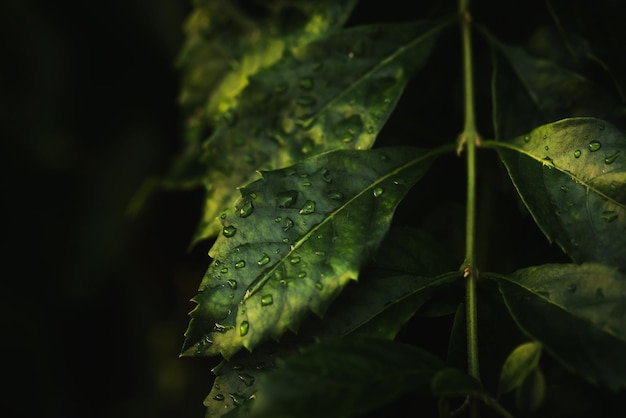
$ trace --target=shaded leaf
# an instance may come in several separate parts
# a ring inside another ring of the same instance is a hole
[[[525,414],[535,412],[540,408],[544,401],[546,396],[546,384],[544,375],[539,367],[534,367],[525,377],[521,384],[517,389],[515,393],[515,401],[517,408]]]
[[[568,50],[577,60],[586,59],[599,63],[607,72],[611,76],[622,99],[626,101],[626,63],[620,54],[615,52],[621,50],[626,41],[626,33],[623,29],[623,18],[626,14],[626,6],[623,1],[609,0],[601,0],[593,2],[578,0],[548,0],[548,5],[555,22],[568,45]]]
[[[610,123],[592,118],[573,118],[538,127],[528,134],[496,145],[500,156],[518,192],[538,225],[549,240],[556,242],[575,262],[595,261],[626,269],[626,136]]]
[[[221,218],[223,229],[209,253],[213,260],[193,301],[199,305],[193,310],[183,349],[183,355],[210,355],[221,354],[228,359],[243,346],[251,350],[262,340],[270,337],[277,338],[289,329],[294,330],[309,311],[322,315],[330,303],[350,280],[357,279],[360,267],[377,248],[387,232],[395,208],[409,189],[427,170],[435,154],[425,154],[415,148],[388,148],[366,151],[344,150],[321,154],[284,169],[262,172],[262,178],[240,189],[241,197],[234,207],[224,212]]]
[[[528,268],[517,271],[509,277],[497,277],[499,287],[509,310],[520,328],[531,338],[540,342],[547,351],[572,372],[590,381],[615,391],[626,388],[626,339],[626,275],[598,264],[585,264],[581,266],[573,265],[548,265]]]
[[[552,61],[531,55],[524,48],[517,46],[510,46],[491,39],[495,48],[494,55],[494,63],[495,69],[493,78],[494,126],[497,139],[506,139],[521,135],[540,125],[571,117],[594,117],[606,120],[621,127],[626,126],[626,107],[600,85],[578,73],[559,66]]]
[[[430,297],[436,289],[459,278],[459,273],[455,272],[432,278],[405,275],[401,276],[389,276],[375,273],[362,278],[358,282],[350,283],[330,308],[317,328],[303,330],[304,335],[312,334],[318,336],[341,336],[352,334],[368,335],[379,338],[394,339],[399,331]]]
[[[408,393],[431,394],[431,381],[436,372],[444,368],[444,361],[417,347],[386,340],[366,338],[344,338],[324,340],[287,359],[275,370],[263,376],[254,400],[251,404],[250,417],[281,417],[285,416],[312,417],[340,417],[357,416],[389,403]]]
[[[530,341],[516,347],[508,356],[502,368],[499,385],[499,393],[506,393],[521,386],[524,381],[539,364],[542,349],[541,344],[535,341]]]
[[[425,63],[439,32],[449,20],[435,26],[423,23],[385,24],[345,29],[288,54],[275,65],[250,78],[249,83],[239,97],[239,105],[229,118],[230,122],[216,130],[207,142],[201,160],[207,170],[202,180],[207,192],[202,220],[195,238],[196,241],[216,235],[219,231],[217,215],[236,199],[235,188],[252,181],[256,176],[256,171],[282,168],[308,156],[335,149],[369,149],[393,110],[411,76]]]

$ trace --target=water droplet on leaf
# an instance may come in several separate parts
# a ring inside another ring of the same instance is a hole
[[[618,157],[620,153],[619,149],[618,151],[617,151],[611,155],[606,157],[605,158],[604,160],[605,164],[612,164]]]
[[[288,218],[286,218],[283,225],[283,231],[285,231],[285,232],[292,228],[294,225],[294,223],[292,219]]]
[[[262,257],[257,261],[257,265],[260,266],[266,265],[267,264],[271,261],[269,256],[265,253],[263,253]]]
[[[361,116],[355,114],[337,123],[334,127],[334,132],[339,139],[346,143],[353,141],[361,132],[363,128],[363,124]]]
[[[612,222],[617,219],[618,215],[615,211],[614,211],[607,210],[602,213],[602,218],[608,223]]]
[[[234,280],[231,279],[227,280],[227,282],[232,289],[236,289],[237,287],[237,282]]]
[[[238,213],[238,215],[243,218],[247,217],[253,213],[254,209],[252,202],[248,201],[247,201],[239,208]]]
[[[262,296],[261,301],[261,305],[263,306],[267,306],[272,304],[273,302],[273,297],[271,294],[267,294],[267,295]]]
[[[295,256],[290,259],[291,264],[298,264],[301,260],[302,259],[298,256]]]
[[[241,260],[235,263],[235,268],[240,269],[240,268],[244,268],[246,264],[244,260]]]
[[[234,225],[231,225],[224,227],[222,232],[225,237],[229,238],[235,235],[237,231],[236,227],[232,226]]]
[[[576,149],[574,152],[574,156],[575,158],[579,158],[581,155],[582,154],[580,149]]]
[[[384,192],[385,191],[381,188],[375,188],[373,191],[373,193],[374,197],[378,197],[382,195]]]
[[[313,213],[315,210],[316,203],[314,201],[308,200],[302,207],[299,211],[299,214],[303,215],[307,215]]]
[[[254,382],[254,377],[248,374],[243,373],[238,375],[239,379],[246,385],[244,386],[251,386]]]
[[[247,321],[242,321],[239,328],[240,336],[244,336],[248,333],[249,329],[249,322]]]
[[[601,143],[597,141],[593,141],[588,144],[588,147],[591,152],[593,152],[598,151],[601,147]]]
[[[293,206],[296,202],[298,197],[298,192],[294,190],[290,190],[279,193],[277,196],[277,206],[281,208],[289,208]]]
[[[225,397],[223,394],[219,393],[217,394],[213,397],[214,400],[219,401],[224,401]]]

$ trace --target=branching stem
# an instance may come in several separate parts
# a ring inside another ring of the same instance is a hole
[[[475,264],[475,209],[476,165],[475,154],[476,146],[480,144],[480,139],[475,126],[473,82],[471,23],[471,17],[469,9],[469,0],[459,0],[459,9],[461,36],[463,55],[464,88],[465,94],[465,119],[463,131],[459,137],[457,150],[459,154],[466,148],[467,174],[466,242],[465,261],[463,267],[466,284],[466,316],[468,367],[468,374],[480,380],[478,353],[477,316],[477,307],[476,282],[478,278],[478,270]],[[470,413],[472,417],[478,416],[476,402],[470,402]]]

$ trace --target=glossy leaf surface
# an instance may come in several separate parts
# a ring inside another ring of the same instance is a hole
[[[264,0],[251,5],[241,2],[219,0],[215,1],[194,1],[194,8],[184,23],[185,42],[179,55],[177,65],[183,75],[179,101],[185,111],[187,139],[194,142],[205,140],[203,132],[229,119],[226,110],[238,107],[237,96],[248,83],[248,77],[278,61],[285,51],[290,51],[343,26],[355,4],[355,0],[279,2]]]
[[[314,154],[337,149],[369,149],[393,110],[411,76],[423,65],[431,50],[442,24],[435,26],[417,22],[356,27],[345,29],[288,54],[277,64],[251,77],[248,84],[239,97],[239,107],[228,111],[228,122],[216,130],[206,143],[201,160],[208,170],[202,180],[206,189],[206,197],[202,220],[195,241],[216,235],[219,231],[218,214],[236,199],[235,189],[255,179],[257,170],[279,169]]]
[[[287,329],[296,330],[300,322],[309,311],[322,315],[332,301],[349,281],[358,279],[360,267],[377,248],[385,235],[397,204],[427,169],[433,157],[413,148],[388,148],[366,151],[344,150],[321,154],[284,169],[262,172],[262,178],[240,189],[241,197],[236,204],[221,215],[222,231],[209,253],[213,259],[193,301],[199,305],[193,310],[183,349],[183,355],[222,355],[228,359],[243,346],[251,350],[265,338],[279,338]]]
[[[530,337],[540,342],[544,348],[567,368],[591,381],[616,391],[626,387],[626,333],[626,276],[613,269],[597,264],[569,265],[552,264],[519,270],[507,278],[498,278],[499,287],[511,314],[521,329]]]
[[[595,261],[626,269],[626,136],[610,123],[595,118],[573,118],[542,126],[525,135],[505,142],[503,147],[498,147],[498,153],[526,206],[548,239],[555,242],[576,262]]]

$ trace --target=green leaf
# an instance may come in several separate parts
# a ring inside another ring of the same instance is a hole
[[[399,276],[389,276],[375,273],[362,278],[358,282],[350,283],[325,314],[323,319],[315,329],[305,329],[301,334],[307,335],[311,333],[316,336],[341,336],[352,334],[368,335],[380,338],[394,339],[398,332],[431,296],[436,289],[459,278],[459,273],[455,272],[432,278],[405,275]]]
[[[181,49],[177,64],[183,75],[179,100],[187,118],[186,125],[188,139],[194,141],[203,140],[203,132],[209,127],[214,127],[217,116],[228,119],[227,109],[237,108],[237,95],[248,84],[248,77],[276,62],[282,57],[283,52],[295,49],[340,27],[345,23],[357,2],[356,0],[323,0],[290,2],[258,1],[253,6],[230,1],[197,1],[184,26],[185,42]]]
[[[496,145],[500,156],[518,192],[537,224],[549,240],[555,242],[576,262],[595,261],[626,269],[626,136],[610,123],[592,118],[573,118],[538,127],[528,134]]]
[[[534,341],[530,341],[516,347],[507,358],[502,368],[499,385],[499,393],[506,393],[521,386],[526,378],[538,365],[541,355],[542,348],[540,343]]]
[[[599,264],[569,265],[551,264],[519,270],[509,277],[497,277],[500,290],[511,314],[521,329],[531,338],[540,342],[545,349],[568,369],[593,383],[607,387],[615,391],[626,388],[626,298],[626,275]]]
[[[494,56],[493,94],[495,135],[497,139],[506,139],[522,135],[537,126],[570,117],[593,117],[606,120],[621,127],[626,126],[626,107],[600,85],[578,73],[562,67],[552,61],[531,55],[524,48],[517,46],[510,46],[491,39],[495,47]]]
[[[262,178],[240,189],[241,199],[220,217],[224,229],[209,252],[213,260],[193,301],[199,305],[192,311],[182,355],[222,355],[228,359],[243,346],[251,350],[263,339],[280,337],[288,329],[294,330],[309,311],[321,316],[332,301],[349,281],[358,279],[360,267],[377,248],[387,232],[395,208],[410,188],[427,170],[435,154],[425,154],[417,149],[400,147],[364,151],[342,150],[318,155],[287,168],[262,173]]]
[[[206,407],[206,416],[214,418],[223,416],[235,409],[241,409],[253,397],[258,388],[258,381],[260,376],[275,368],[277,359],[291,355],[297,350],[295,345],[282,343],[278,346],[274,345],[261,346],[255,353],[239,352],[229,361],[221,361],[212,371],[216,377],[210,392],[203,402]]]
[[[195,241],[214,236],[219,232],[218,214],[236,200],[234,189],[256,178],[256,171],[283,168],[311,155],[335,149],[368,149],[394,109],[406,85],[414,73],[426,62],[439,32],[446,24],[434,26],[419,22],[386,24],[345,29],[288,54],[278,63],[250,78],[248,84],[239,97],[239,105],[229,113],[228,123],[218,128],[208,140],[201,161],[208,170],[202,180],[206,189],[205,205]]]
[[[341,417],[358,416],[389,403],[409,393],[431,394],[431,382],[437,371],[444,369],[444,361],[417,347],[391,341],[367,338],[342,338],[324,340],[281,362],[278,368],[264,375],[259,383],[259,388],[251,405],[249,417],[279,417],[296,416],[304,418],[321,417]],[[445,384],[441,390],[447,389]]]

